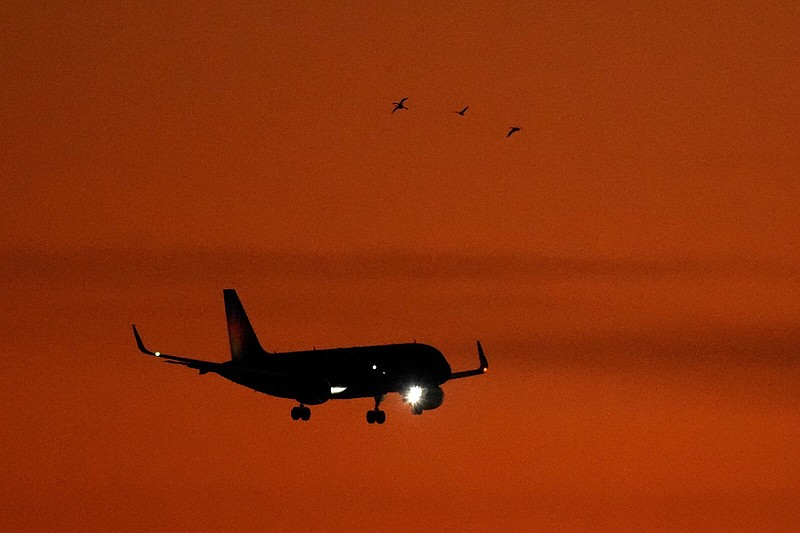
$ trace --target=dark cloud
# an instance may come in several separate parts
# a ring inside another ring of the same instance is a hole
[[[730,324],[704,325],[643,330],[596,333],[577,331],[572,334],[550,335],[532,332],[524,339],[498,339],[493,348],[508,355],[511,361],[534,365],[554,365],[631,369],[696,365],[710,370],[729,367],[732,362],[738,366],[785,366],[796,367],[800,365],[800,322],[735,325]]]

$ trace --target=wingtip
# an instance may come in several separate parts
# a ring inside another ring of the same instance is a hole
[[[479,353],[480,368],[483,373],[487,372],[489,368],[488,361],[483,350],[482,346],[480,341],[478,339],[477,343],[478,355]]]
[[[151,351],[146,348],[136,327],[135,324],[132,324],[133,333],[135,338],[138,349],[142,352],[148,355],[158,356],[161,355]]]

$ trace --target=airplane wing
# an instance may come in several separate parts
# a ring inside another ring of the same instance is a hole
[[[479,367],[473,370],[457,372],[453,372],[451,375],[450,380],[473,376],[482,374],[488,371],[488,362],[486,357],[483,351],[480,341],[477,341],[477,346],[479,358]]]
[[[158,351],[152,351],[146,348],[137,330],[135,325],[132,325],[134,336],[138,347],[140,351],[146,354],[163,359],[168,363],[180,365],[199,370],[201,374],[211,371],[215,371],[222,364],[213,362],[205,361],[165,354]]]

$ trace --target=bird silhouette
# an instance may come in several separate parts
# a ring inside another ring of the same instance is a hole
[[[512,127],[511,127],[506,137],[508,138],[509,137],[514,133],[518,131],[522,131],[520,127],[514,127],[516,126]]]
[[[467,104],[462,110],[458,111],[454,111],[454,113],[464,116],[469,107]]]
[[[408,97],[404,97],[398,102],[393,102],[394,108],[391,113],[393,114],[395,111],[405,109],[407,110],[408,108],[404,106],[404,102],[408,99]]]

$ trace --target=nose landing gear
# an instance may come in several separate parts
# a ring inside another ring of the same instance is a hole
[[[386,415],[385,411],[379,410],[369,410],[366,414],[366,419],[369,424],[375,423],[379,424],[383,424],[386,420]]]
[[[386,420],[386,415],[385,411],[380,410],[379,406],[384,397],[385,396],[375,396],[375,409],[367,411],[366,415],[366,419],[369,424],[377,423],[378,424],[383,424]]]

